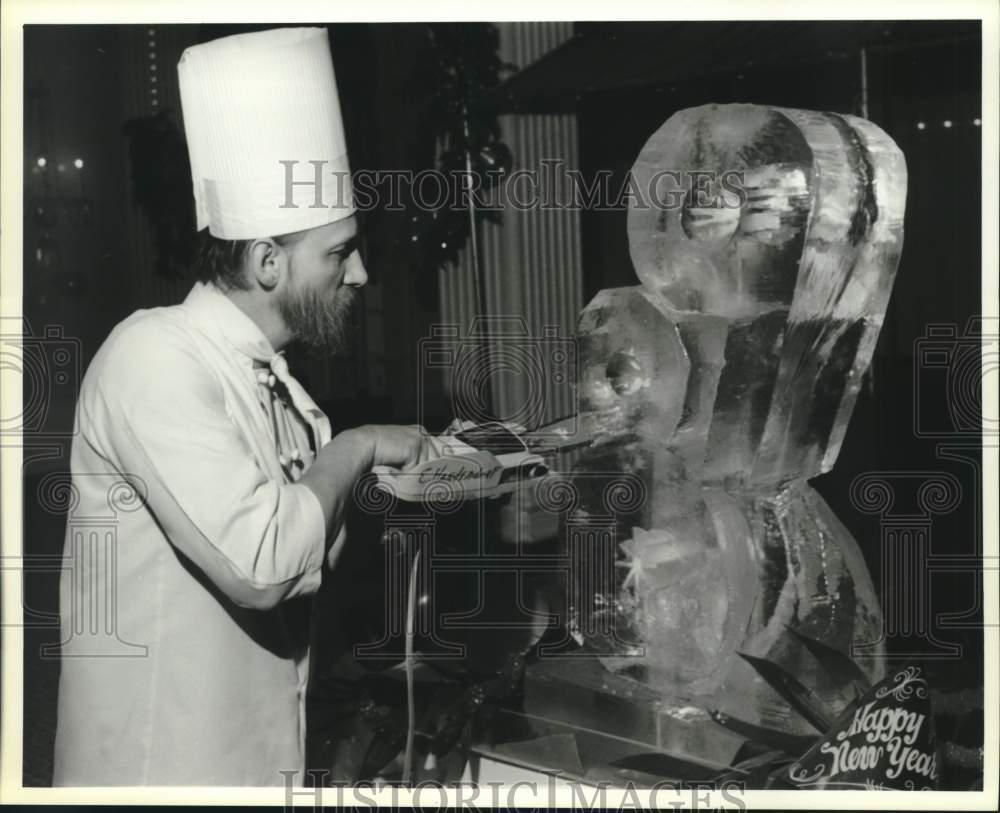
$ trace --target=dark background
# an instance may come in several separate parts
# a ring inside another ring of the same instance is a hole
[[[950,473],[962,484],[961,504],[945,516],[934,518],[932,552],[940,557],[974,555],[981,544],[980,434],[955,416],[956,392],[978,394],[979,382],[960,379],[960,362],[979,349],[979,337],[964,337],[970,319],[980,313],[981,127],[981,39],[978,23],[942,22],[908,29],[896,24],[867,35],[868,116],[898,142],[908,161],[909,181],[904,252],[869,380],[859,399],[836,469],[813,482],[859,541],[878,585],[881,518],[860,513],[850,501],[850,485],[861,472]],[[149,36],[144,26],[32,26],[25,29],[25,211],[24,311],[36,337],[48,325],[60,327],[82,370],[113,326],[136,308],[172,304],[184,298],[192,280],[158,277],[149,223],[132,201],[126,121],[153,112],[151,87],[157,83],[158,110],[171,110],[179,125],[175,67],[183,47],[248,27],[158,26],[154,37],[159,79],[151,84]],[[526,82],[505,110],[574,110],[578,115],[583,173],[609,168],[621,180],[646,140],[673,111],[708,102],[751,102],[861,114],[857,33],[826,23],[803,24],[793,38],[766,24],[731,23],[723,29],[695,29],[715,24],[587,24],[576,26],[588,69],[554,58],[545,75]],[[338,427],[371,420],[412,421],[415,417],[415,343],[434,322],[436,282],[404,263],[405,223],[389,213],[368,218],[369,266],[379,296],[370,295],[358,358],[302,367],[303,375]],[[433,164],[433,124],[427,117],[432,90],[414,79],[428,42],[421,24],[330,25],[352,166],[419,169]],[[51,615],[56,611],[58,573],[29,571],[24,584],[32,618],[25,640],[25,784],[49,783],[58,661],[39,658],[39,646],[59,640]],[[66,518],[41,507],[36,489],[43,474],[67,469],[68,441],[76,390],[71,386],[51,390],[40,431],[25,439],[24,532],[26,556],[59,556]],[[930,668],[953,674],[968,685],[982,685],[981,601],[976,576],[955,570],[932,576],[931,624],[940,640],[963,646],[962,658],[931,662]],[[582,213],[584,300],[606,287],[634,284],[622,211]],[[934,324],[952,325],[953,335],[932,339],[951,362],[933,367],[921,363],[921,341]],[[928,646],[926,640],[896,636],[886,643],[894,652]],[[810,45],[776,61],[788,41]],[[937,616],[972,611],[960,625]],[[450,417],[442,394],[435,411],[442,421]],[[38,155],[48,157],[45,173],[36,172]],[[637,54],[649,60],[629,76]],[[77,155],[86,161],[81,173],[71,163]],[[962,449],[956,461],[944,447]]]

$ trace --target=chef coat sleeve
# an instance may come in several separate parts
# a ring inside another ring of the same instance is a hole
[[[146,496],[146,504],[171,543],[205,573],[232,600],[240,606],[265,609],[294,596],[313,593],[319,588],[325,549],[325,521],[318,498],[305,485],[277,483],[260,468],[247,441],[229,416],[222,386],[209,369],[194,342],[176,325],[157,325],[149,320],[137,323],[116,336],[96,383],[96,396],[90,400],[95,416],[90,417],[127,477],[138,478],[137,486]]]

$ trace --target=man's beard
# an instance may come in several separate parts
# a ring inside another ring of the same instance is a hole
[[[341,285],[332,300],[324,299],[317,290],[309,289],[298,292],[289,292],[279,300],[278,306],[281,315],[294,338],[303,344],[307,350],[317,354],[333,355],[349,349],[357,314],[357,306],[360,300],[359,292],[353,286]]]

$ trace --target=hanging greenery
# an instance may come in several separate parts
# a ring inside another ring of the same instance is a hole
[[[499,33],[495,25],[487,23],[443,23],[427,25],[428,47],[425,63],[421,68],[423,86],[432,89],[429,110],[430,125],[441,148],[436,168],[450,178],[457,174],[473,187],[488,192],[511,166],[511,151],[502,141],[496,114],[475,104],[477,100],[501,82],[504,74],[515,69],[514,65],[502,62],[498,55]],[[411,227],[410,244],[415,267],[421,272],[432,273],[449,263],[454,263],[470,235],[470,222],[467,203],[465,197],[430,211],[414,205],[410,219]],[[499,222],[499,213],[494,209],[476,209],[476,219]],[[472,179],[467,174],[467,152],[471,162]]]

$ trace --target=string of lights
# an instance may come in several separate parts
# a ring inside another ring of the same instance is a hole
[[[980,127],[982,123],[981,118],[976,117],[972,119],[970,124],[947,119],[941,121],[939,126],[944,129],[952,129],[965,126]],[[919,120],[916,124],[916,130],[924,131],[935,126],[934,124]]]

